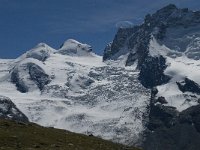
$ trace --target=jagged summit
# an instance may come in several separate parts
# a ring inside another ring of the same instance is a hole
[[[197,148],[188,148],[192,145],[199,147],[195,138],[200,137],[198,125],[193,126],[198,118],[197,112],[199,112],[200,95],[199,93],[200,81],[198,77],[200,73],[200,11],[192,11],[186,8],[182,9],[178,8],[175,5],[171,4],[151,14],[146,16],[143,24],[126,29],[119,29],[112,42],[105,48],[104,57],[103,55],[104,61],[120,59],[121,55],[128,55],[126,61],[126,65],[129,66],[136,64],[139,71],[138,78],[141,84],[152,91],[151,96],[149,120],[148,128],[150,131],[146,141],[145,150],[159,149],[182,149],[179,147],[188,147],[185,149],[199,149]],[[177,137],[178,134],[184,132],[185,136],[188,140],[181,141],[182,137]],[[169,139],[179,139],[179,141],[174,141],[169,148],[169,142],[166,138],[166,134]],[[184,118],[181,114],[187,112],[184,116],[187,116]],[[193,121],[188,118],[195,118]],[[195,142],[192,144],[188,141]],[[179,145],[178,143],[185,143]],[[162,131],[166,130],[165,133]]]
[[[151,15],[150,14],[146,15],[144,23],[138,26],[135,26],[131,28],[120,28],[117,33],[112,43],[109,47],[107,46],[104,53],[103,60],[115,59],[121,55],[121,54],[128,53],[130,52],[130,56],[129,56],[126,64],[128,65],[132,64],[131,62],[137,58],[138,58],[140,63],[139,65],[143,62],[143,58],[146,56],[140,56],[143,55],[147,55],[149,51],[147,51],[149,42],[152,35],[158,40],[164,40],[164,38],[168,37],[168,33],[172,33],[170,34],[171,36],[174,31],[168,31],[171,29],[178,28],[183,30],[178,33],[177,32],[177,36],[182,35],[188,32],[196,32],[193,30],[198,30],[198,29],[200,22],[200,11],[192,11],[186,8],[180,9],[175,6],[176,5],[171,4],[157,11]],[[174,47],[179,47],[177,48],[181,50],[174,49],[177,51],[186,51],[186,48],[182,50],[180,46],[176,46],[178,45],[173,40]],[[177,41],[178,44],[182,41]],[[188,42],[185,44],[181,44],[184,45],[188,44]],[[136,54],[140,55],[138,56],[134,55]],[[143,41],[142,43],[140,42]],[[171,46],[170,47],[172,50]]]
[[[166,26],[182,26],[187,27],[193,25],[194,25],[200,22],[200,11],[192,11],[187,8],[180,9],[175,6],[176,5],[171,4],[159,10],[155,13],[151,15],[147,15],[145,18],[145,24],[149,24],[151,26],[159,26],[162,24]]]
[[[58,51],[58,53],[65,55],[73,55],[71,56],[76,55],[81,56],[90,55],[88,54],[92,51],[92,47],[90,45],[81,43],[73,39],[68,39],[68,40],[64,42],[64,43]]]
[[[158,94],[161,96],[165,96],[168,101],[173,97],[179,92],[173,95],[168,86],[176,88],[177,91],[179,91],[176,82],[180,82],[185,80],[185,77],[189,77],[189,79],[197,83],[200,83],[200,80],[196,78],[196,75],[200,73],[197,69],[196,69],[196,73],[190,74],[191,71],[198,66],[198,60],[200,60],[200,12],[196,11],[194,12],[186,8],[182,9],[177,8],[175,5],[171,4],[150,15],[147,15],[143,24],[126,29],[119,29],[112,43],[108,45],[105,49],[104,56],[103,55],[104,61],[109,60],[114,60],[119,59],[123,55],[128,55],[126,61],[126,65],[130,66],[136,63],[137,67],[140,71],[139,78],[138,78],[143,85],[148,88],[152,88],[156,86],[161,86],[159,91],[163,90],[166,91]],[[185,109],[184,102],[187,98],[183,98],[178,102],[182,105],[176,106],[180,110]],[[167,96],[164,94],[169,93]],[[196,105],[196,102],[192,103]]]

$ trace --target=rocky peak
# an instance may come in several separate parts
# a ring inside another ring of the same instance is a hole
[[[127,49],[128,48],[124,46],[126,45],[128,41],[127,37],[131,36],[133,33],[133,32],[137,31],[138,26],[136,26],[132,28],[119,28],[119,29],[116,34],[114,39],[113,42],[109,43],[106,47],[104,51],[104,53],[103,60],[105,61],[109,59],[117,59],[117,53],[124,54],[119,52],[121,51],[125,51],[125,53],[127,52],[123,49]]]
[[[169,80],[171,78],[164,76],[164,71],[167,67],[167,64],[160,64],[158,60],[162,60],[162,62],[165,62],[166,57],[176,55],[175,57],[186,55],[189,58],[194,59],[198,59],[199,54],[198,50],[199,48],[197,43],[199,43],[200,35],[195,31],[198,31],[200,27],[200,11],[195,12],[190,10],[186,8],[180,9],[175,6],[175,5],[171,4],[157,11],[153,14],[148,14],[145,18],[144,23],[138,26],[135,26],[131,28],[120,28],[115,36],[113,41],[111,45],[107,47],[104,53],[104,61],[111,59],[114,60],[120,58],[120,54],[124,55],[124,53],[128,55],[125,65],[132,65],[137,61],[138,69],[147,72],[148,76],[146,75],[142,73],[139,75],[145,75],[138,78],[145,82],[145,86],[149,85],[154,86],[162,84]],[[152,51],[156,53],[161,50],[163,45],[172,51],[164,52],[160,55],[153,56],[151,53]],[[157,78],[150,84],[147,80],[154,77],[156,73],[161,78]],[[156,39],[157,45],[150,49],[152,39]],[[153,72],[155,66],[160,69]],[[149,66],[148,69],[151,72],[148,72],[146,66]],[[151,64],[147,64],[147,62],[151,62]],[[151,77],[148,75],[153,75]]]
[[[129,28],[120,28],[114,38],[109,50],[107,48],[104,53],[104,61],[109,59],[113,59],[116,54],[122,51],[126,51],[127,53],[127,49],[128,47],[128,52],[132,53],[136,51],[142,51],[142,53],[145,53],[142,48],[146,47],[145,49],[147,48],[152,34],[153,35],[158,39],[162,39],[161,40],[165,37],[166,31],[168,28],[173,27],[181,27],[185,28],[195,26],[199,24],[200,22],[200,11],[192,11],[187,8],[180,9],[175,6],[176,5],[170,4],[165,7],[157,11],[153,14],[147,14],[145,18],[144,23],[138,26],[131,27]]]
[[[162,21],[163,21],[167,20],[165,19],[171,16],[173,14],[177,13],[179,9],[174,5],[172,4],[170,4],[165,7],[159,10],[151,16],[153,17],[151,18],[156,19]],[[146,22],[146,19],[145,20]]]
[[[171,4],[159,10],[155,13],[151,15],[150,14],[145,17],[145,22],[144,24],[154,27],[159,26],[165,24],[163,25],[170,26],[182,26],[186,27],[192,25],[193,25],[200,22],[200,15],[199,11],[195,12],[192,11],[187,8],[180,9],[175,6],[176,5]]]

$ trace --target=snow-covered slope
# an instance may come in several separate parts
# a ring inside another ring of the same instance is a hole
[[[0,67],[1,74],[0,85],[0,95],[8,96],[27,117],[32,121],[41,125],[65,129],[79,133],[90,134],[121,143],[133,145],[141,143],[143,137],[142,135],[145,128],[146,121],[148,114],[147,106],[149,105],[150,91],[141,85],[137,78],[139,72],[135,68],[135,66],[127,67],[122,63],[118,66],[119,62],[110,61],[109,64],[102,62],[102,57],[91,52],[91,47],[89,46],[70,39],[65,42],[61,49],[49,51],[47,59],[37,59],[44,53],[38,53],[38,48],[30,51],[15,60],[0,60],[2,64]],[[28,58],[23,56],[31,53],[37,53],[38,57],[34,57]],[[21,90],[19,89],[25,86],[25,90]]]
[[[165,45],[161,42],[159,43],[153,36],[150,42],[149,47],[150,55],[154,57],[164,56],[166,59],[166,63],[168,67],[165,69],[164,74],[165,74],[171,77],[170,81],[166,84],[160,85],[157,87],[158,91],[157,97],[165,97],[168,103],[167,106],[171,106],[175,107],[180,111],[182,111],[194,105],[198,105],[198,100],[200,97],[199,93],[197,93],[190,91],[186,91],[184,92],[179,89],[178,82],[182,82],[187,78],[195,82],[199,85],[200,85],[200,81],[199,77],[200,73],[200,62],[197,58],[198,54],[192,56],[194,57],[188,57],[189,52],[191,54],[188,50],[190,48],[195,49],[197,45],[196,44],[192,45],[196,39],[193,40],[186,45],[185,43],[185,47],[186,47],[184,52],[181,52],[177,50],[171,49],[170,46]],[[195,53],[199,53],[200,51],[199,50]],[[165,39],[169,38],[167,35]],[[182,39],[184,43],[184,38],[182,38]],[[171,45],[175,46],[175,43]]]
[[[165,71],[165,74],[172,76],[172,78],[169,83],[162,85],[158,86],[158,90],[159,92],[157,96],[159,97],[162,96],[166,99],[168,103],[167,105],[176,107],[179,111],[182,111],[192,106],[197,105],[199,104],[198,100],[200,97],[199,93],[196,93],[192,91],[186,91],[184,92],[179,89],[177,82],[182,82],[187,78],[199,84],[200,86],[199,74],[200,76],[200,62],[195,60],[187,59],[189,58],[182,56],[184,57],[172,58],[167,58],[167,62],[169,66]]]

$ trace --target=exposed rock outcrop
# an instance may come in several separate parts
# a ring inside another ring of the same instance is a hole
[[[23,63],[23,62],[14,68],[11,73],[11,81],[15,84],[17,88],[20,92],[25,93],[29,91],[29,90],[34,88],[38,88],[41,90],[43,89],[45,85],[46,85],[51,81],[50,76],[39,66],[40,65],[31,61],[28,61]]]
[[[200,94],[200,86],[195,82],[187,78],[185,78],[185,80],[181,82],[177,82],[177,84],[179,88],[183,93],[188,92],[197,93],[195,94]]]
[[[166,83],[170,80],[170,77],[164,74],[164,71],[167,67],[165,58],[163,56],[157,57],[153,57],[147,56],[149,57],[146,57],[141,67],[140,66],[140,71],[139,78],[140,82],[146,87],[151,88],[155,86],[160,85]]]
[[[200,105],[194,106],[191,107],[181,112],[178,112],[175,107],[173,107],[165,106],[161,104],[157,104],[154,95],[157,93],[153,92],[152,91],[152,96],[150,109],[149,120],[148,127],[147,125],[148,130],[146,134],[146,139],[144,143],[144,149],[147,150],[155,150],[153,149],[162,150],[167,150],[171,149],[176,150],[198,150],[200,145],[198,141],[199,141],[200,137]]]
[[[9,98],[2,96],[0,96],[0,118],[2,119],[6,119],[18,121],[23,122],[28,122],[28,119],[16,106]]]
[[[26,58],[32,58],[36,59],[40,61],[44,61],[51,56],[49,55],[55,51],[55,50],[46,44],[44,43],[40,43],[32,49],[30,50],[25,54]]]

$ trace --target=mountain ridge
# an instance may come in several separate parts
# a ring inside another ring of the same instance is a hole
[[[146,150],[160,149],[164,150],[163,147],[167,149],[190,149],[199,147],[194,137],[199,138],[199,117],[200,81],[198,77],[200,73],[200,64],[199,60],[200,52],[200,11],[193,12],[187,9],[180,9],[171,4],[150,15],[146,16],[143,24],[129,28],[120,28],[116,34],[113,41],[106,46],[103,57],[94,54],[90,45],[84,44],[72,39],[66,40],[60,49],[56,50],[44,44],[40,44],[17,59],[15,60],[1,60],[0,94],[5,96],[10,92],[9,96],[21,111],[32,121],[44,126],[52,126],[57,128],[66,129],[76,132],[86,134],[92,134],[99,137],[128,145],[143,146]],[[185,129],[185,139],[180,136]],[[165,134],[172,140],[165,139]]]

